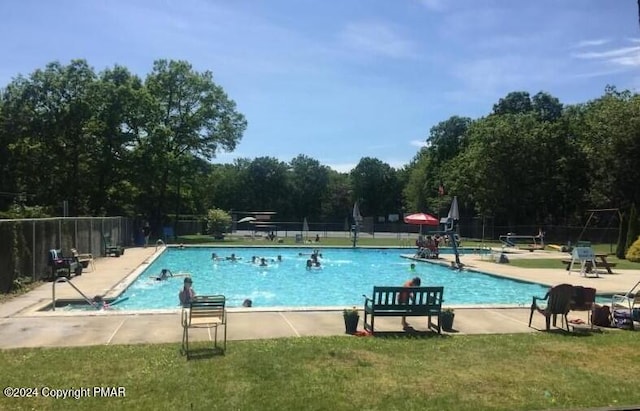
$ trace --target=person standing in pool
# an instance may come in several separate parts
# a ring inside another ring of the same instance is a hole
[[[402,291],[399,293],[398,300],[400,304],[404,304],[408,303],[409,299],[413,297],[413,293],[407,290],[408,291]],[[421,281],[420,277],[414,277],[413,279],[406,281],[402,286],[406,288],[414,287],[418,287],[421,285]],[[407,328],[408,324],[404,315],[401,323],[403,328]]]
[[[189,277],[185,277],[184,282],[183,288],[179,294],[179,298],[180,304],[184,307],[189,307],[190,303],[196,294],[192,286],[193,280]]]

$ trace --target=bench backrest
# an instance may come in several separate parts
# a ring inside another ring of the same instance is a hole
[[[409,287],[387,286],[374,286],[372,299],[373,299],[372,305],[373,309],[406,310],[424,309],[435,310],[440,310],[442,305],[443,287]],[[400,296],[407,293],[411,296],[403,302]]]
[[[190,311],[190,319],[202,319],[211,318],[212,320],[218,318],[222,321],[224,321],[225,305],[226,300],[224,295],[213,295],[209,296],[194,296],[189,305]]]

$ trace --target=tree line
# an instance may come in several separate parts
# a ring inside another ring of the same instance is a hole
[[[443,214],[456,194],[463,216],[489,216],[500,226],[577,224],[589,208],[621,208],[627,229],[638,223],[635,208],[640,200],[637,172],[640,155],[640,96],[608,86],[601,97],[584,103],[565,105],[548,93],[511,92],[497,102],[486,116],[474,119],[454,115],[432,127],[422,147],[405,167],[396,169],[376,158],[363,157],[350,173],[339,173],[303,153],[287,162],[272,157],[242,158],[230,164],[212,164],[217,152],[235,150],[248,123],[209,71],[198,72],[186,61],[158,60],[144,79],[117,65],[98,73],[84,60],[74,60],[65,66],[55,61],[27,76],[19,75],[0,91],[0,209],[24,214],[59,215],[62,202],[67,199],[70,215],[120,215],[145,217],[157,229],[168,219],[187,215],[204,216],[210,209],[277,211],[280,220],[344,221],[356,200],[363,215],[377,217],[421,211]]]

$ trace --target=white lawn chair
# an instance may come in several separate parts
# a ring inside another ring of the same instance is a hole
[[[640,280],[626,293],[624,295],[620,294],[616,294],[612,296],[612,311],[615,312],[616,308],[620,309],[629,310],[629,319],[631,319],[631,326],[633,329],[634,308],[640,308]]]

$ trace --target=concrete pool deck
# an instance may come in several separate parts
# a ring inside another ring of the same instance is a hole
[[[180,309],[149,312],[100,311],[94,312],[38,311],[52,302],[52,283],[47,283],[29,292],[0,304],[0,348],[78,346],[145,343],[181,343]],[[266,309],[230,308],[228,316],[228,337],[229,341],[287,337],[345,335],[341,310],[308,310],[274,311]],[[627,291],[640,280],[640,270],[614,270],[614,274],[601,274],[599,278],[582,277],[577,273],[568,274],[559,260],[558,269],[522,269],[506,264],[494,264],[488,258],[473,254],[460,256],[466,267],[510,278],[552,285],[565,282],[594,287],[603,295]],[[94,271],[72,279],[72,283],[88,296],[101,295],[114,298],[132,278],[163,250],[152,247],[127,249],[125,254],[119,258],[107,257],[96,259]],[[528,327],[529,307],[510,308],[496,307],[455,308],[454,331],[445,334],[531,333],[544,328],[544,318],[539,314],[534,315],[533,329]],[[378,318],[376,322],[376,332],[401,333],[400,318]],[[509,258],[566,258],[566,254],[552,251],[510,253]],[[69,284],[57,283],[55,296],[59,299],[80,299],[79,295]],[[409,321],[416,331],[426,331],[426,319],[416,318]],[[210,336],[206,330],[196,330],[195,340],[209,340]],[[587,319],[587,312],[571,312],[569,318]],[[453,256],[443,256],[442,262],[448,264]],[[413,248],[407,248],[407,253],[413,253]],[[361,314],[359,329],[363,326]]]

